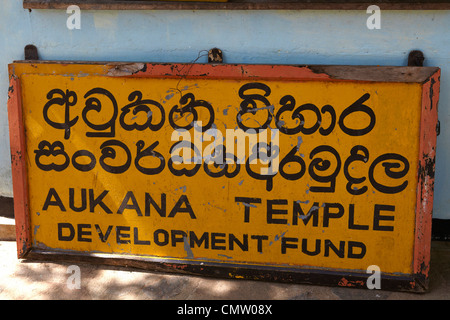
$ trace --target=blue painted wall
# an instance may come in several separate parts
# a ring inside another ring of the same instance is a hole
[[[7,64],[15,60],[23,59],[23,46],[32,43],[38,47],[41,59],[52,60],[146,61],[153,62],[190,62],[198,57],[199,51],[217,47],[223,50],[225,63],[315,64],[406,65],[408,51],[419,48],[426,56],[425,65],[442,67],[441,94],[439,109],[439,118],[441,122],[441,134],[438,138],[434,210],[434,218],[450,219],[450,128],[450,11],[381,11],[381,30],[369,30],[366,26],[366,21],[369,16],[365,11],[139,11],[81,11],[81,30],[68,30],[65,23],[69,15],[63,10],[24,10],[20,0],[0,0],[0,87],[3,92],[0,96],[0,195],[12,196],[8,125],[6,104],[8,83]],[[206,62],[206,57],[201,57],[197,62]]]

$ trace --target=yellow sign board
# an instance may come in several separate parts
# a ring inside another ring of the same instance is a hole
[[[10,73],[20,78],[20,97],[25,139],[28,194],[29,247],[36,251],[101,254],[189,264],[233,266],[228,276],[237,276],[236,268],[283,270],[328,270],[364,274],[370,265],[377,265],[384,275],[393,277],[416,274],[417,214],[424,98],[424,80],[397,80],[395,68],[386,69],[383,82],[383,67],[352,71],[368,79],[341,79],[306,67],[266,66],[120,64],[116,65],[43,63],[35,64],[16,63],[10,66]],[[438,77],[433,77],[432,91],[438,92]],[[435,69],[427,70],[428,76],[438,74]]]

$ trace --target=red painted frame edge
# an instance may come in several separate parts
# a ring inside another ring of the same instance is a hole
[[[15,74],[10,75],[10,85],[8,91],[8,100],[7,104],[10,135],[11,164],[13,184],[14,208],[16,231],[17,253],[18,258],[24,257],[31,248],[31,239],[29,215],[28,192],[28,185],[26,161],[26,153],[25,130],[22,115],[22,100],[20,80]]]
[[[418,157],[419,161],[417,172],[418,182],[417,187],[415,216],[416,218],[413,269],[416,281],[413,286],[421,285],[424,289],[428,289],[430,264],[432,219],[434,188],[435,165],[438,117],[438,108],[440,81],[440,69],[426,80],[422,86],[422,102],[419,144],[419,153]]]
[[[157,64],[147,63],[135,72],[130,73],[127,65],[113,65],[106,75],[113,76],[151,77],[168,78],[197,78],[220,79],[241,79],[262,78],[274,80],[327,80],[331,81],[332,79],[329,75],[322,71],[314,71],[312,66],[295,65],[265,65],[249,64],[245,65],[223,64]],[[140,63],[134,66],[139,67]]]

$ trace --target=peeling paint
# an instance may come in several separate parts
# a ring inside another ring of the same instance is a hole
[[[146,68],[146,64],[144,63],[122,63],[120,64],[112,65],[108,65],[110,68],[107,73],[108,76],[129,76],[135,74],[139,72],[145,72]]]
[[[338,284],[340,286],[351,287],[355,287],[364,286],[365,284],[365,282],[363,281],[353,280],[349,280],[345,278],[341,278],[341,279]]]
[[[188,237],[183,237],[184,245],[183,247],[186,252],[187,256],[185,256],[189,259],[193,259],[194,257],[194,255],[190,246],[189,242]]]

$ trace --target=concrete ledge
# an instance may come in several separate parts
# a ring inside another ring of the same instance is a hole
[[[0,241],[15,241],[16,239],[15,221],[13,218],[9,218],[3,217],[0,216]]]
[[[431,251],[430,289],[427,293],[394,292],[383,290],[384,285],[381,281],[381,290],[370,290],[366,288],[332,287],[246,280],[242,279],[220,279],[216,278],[143,271],[128,267],[109,266],[80,262],[76,264],[58,261],[38,261],[17,259],[17,248],[14,242],[0,242],[0,300],[128,300],[181,300],[182,305],[190,300],[243,300],[248,302],[252,300],[442,300],[450,300],[450,242],[432,242]],[[74,271],[68,272],[74,265],[79,267],[80,286],[75,289],[67,284],[73,284]],[[282,311],[276,311],[274,306],[272,319]],[[176,313],[177,309],[166,309],[166,311]],[[276,318],[282,319],[283,315]]]
[[[13,198],[5,197],[0,197],[0,241],[15,241],[16,239],[15,221],[14,216],[14,209]]]

